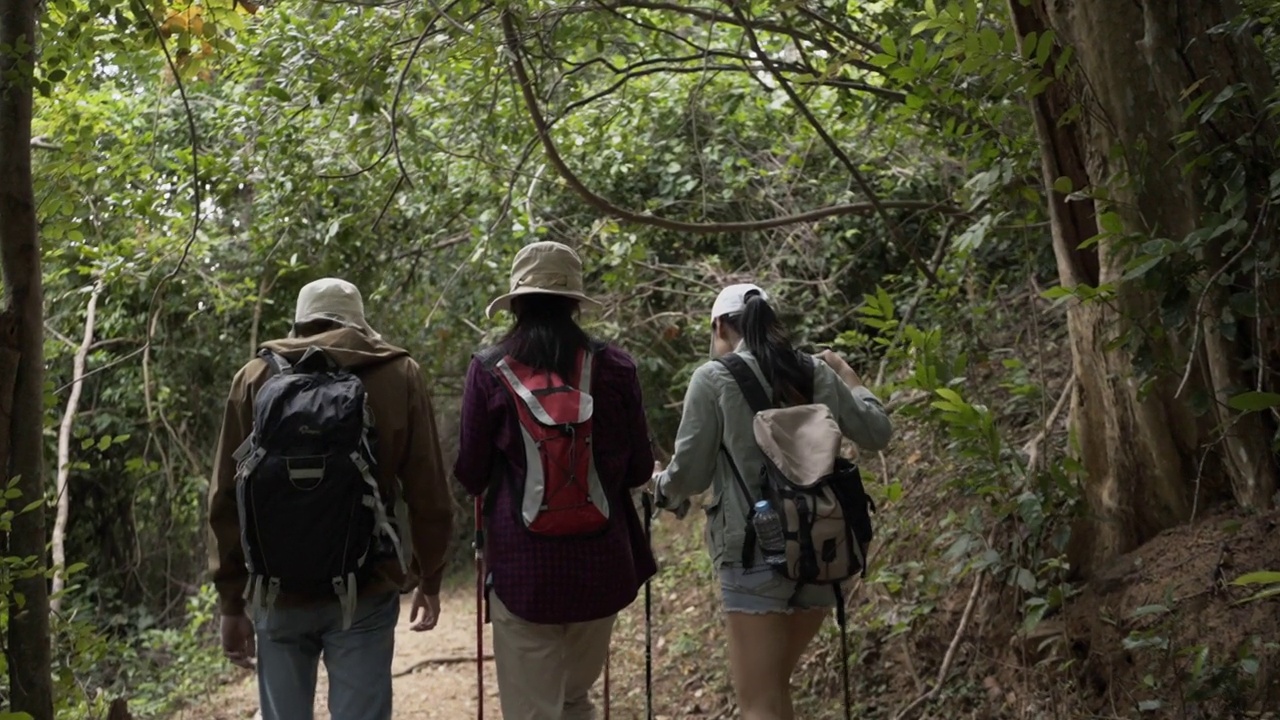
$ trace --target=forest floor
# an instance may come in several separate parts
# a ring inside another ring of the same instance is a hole
[[[392,666],[396,720],[457,720],[476,717],[477,701],[475,654],[476,646],[474,594],[462,586],[442,592],[442,610],[438,626],[432,632],[420,633],[409,630],[410,595],[402,596],[401,617],[396,630],[396,648]],[[258,717],[257,681],[252,673],[242,672],[240,677],[204,698],[193,699],[187,708],[171,716],[173,720],[251,720]],[[501,718],[497,701],[497,685],[492,660],[485,663],[485,718]],[[329,720],[326,702],[328,684],[323,662],[320,668],[315,707],[315,720]],[[485,627],[485,654],[492,654],[490,627]],[[448,662],[429,662],[442,659]]]
[[[1092,583],[1081,585],[1062,611],[1048,615],[1030,636],[1024,634],[1011,591],[1004,583],[988,583],[968,631],[958,644],[956,665],[935,699],[919,709],[912,720],[946,717],[957,720],[1119,718],[1280,720],[1280,646],[1276,641],[1278,599],[1248,601],[1256,590],[1230,586],[1231,579],[1246,572],[1274,568],[1280,549],[1280,511],[1255,514],[1219,509],[1194,524],[1173,529],[1100,570]],[[723,630],[706,555],[701,546],[701,522],[655,526],[654,547],[663,571],[653,582],[654,700],[657,720],[692,718],[719,720],[737,717],[725,669]],[[937,604],[910,633],[892,635],[865,622],[912,600],[865,586],[855,602],[853,696],[857,717],[892,719],[927,687],[950,643],[956,643],[957,625],[970,584],[950,583],[929,599]],[[397,630],[394,662],[395,720],[476,718],[474,595],[464,577],[443,593],[440,625],[429,634],[409,631],[407,596]],[[612,716],[621,720],[644,717],[644,605],[642,597],[621,613],[612,646]],[[794,681],[798,716],[810,720],[840,718],[838,643],[830,622],[806,655]],[[238,671],[234,680],[206,696],[195,698],[167,720],[254,720],[258,709],[256,682],[251,674]],[[485,719],[501,718],[493,662],[485,662]],[[327,685],[322,666],[316,704],[316,720],[330,720],[324,707]],[[928,542],[899,542],[909,555],[925,557]],[[489,628],[485,626],[486,655],[491,653]]]

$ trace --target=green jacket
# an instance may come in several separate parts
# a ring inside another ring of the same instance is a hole
[[[664,506],[673,508],[690,497],[711,489],[711,499],[704,507],[707,517],[707,542],[714,566],[740,565],[748,510],[760,497],[759,478],[763,457],[755,442],[752,425],[754,415],[729,370],[713,360],[699,367],[692,376],[684,401],[683,412],[670,464],[656,479]],[[865,386],[850,390],[830,367],[815,357],[814,401],[828,405],[845,436],[866,450],[882,450],[891,439],[892,425],[880,401]],[[720,446],[726,448],[753,495],[748,501],[739,489]],[[772,390],[751,353],[740,345],[737,354],[745,360],[755,373],[769,395]]]

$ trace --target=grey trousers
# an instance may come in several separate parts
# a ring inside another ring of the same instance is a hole
[[[399,595],[393,592],[359,599],[351,628],[343,631],[341,609],[337,600],[306,607],[274,607],[268,613],[256,612],[254,618],[257,646],[257,663],[260,703],[263,720],[312,720],[319,660],[323,655],[329,678],[328,706],[333,720],[392,720],[392,688],[391,667],[394,650],[394,632],[400,611]]]

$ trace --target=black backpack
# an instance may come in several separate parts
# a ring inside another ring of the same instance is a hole
[[[321,348],[311,346],[294,366],[266,348],[259,353],[273,371],[253,400],[253,431],[234,455],[237,462],[237,497],[243,549],[250,576],[245,596],[250,606],[270,611],[280,592],[316,595],[335,592],[342,607],[344,629],[351,625],[357,597],[357,583],[372,559],[394,554],[405,569],[407,565],[401,537],[408,528],[398,502],[393,523],[377,485],[374,420],[361,379],[336,364]]]

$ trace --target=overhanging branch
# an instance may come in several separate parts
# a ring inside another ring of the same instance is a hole
[[[939,280],[934,272],[923,260],[914,244],[907,241],[898,225],[887,212],[885,205],[878,197],[863,174],[825,128],[763,48],[752,26],[735,0],[726,0],[732,11],[739,19],[753,51],[798,110],[836,157],[846,168],[859,188],[867,197],[874,211],[886,225],[894,238],[908,254],[911,260],[930,282],[939,285]]]
[[[934,211],[949,214],[962,214],[961,210],[950,205],[930,201],[908,200],[878,201],[835,205],[795,214],[754,221],[713,222],[697,223],[680,221],[635,211],[620,207],[589,189],[568,166],[559,152],[550,133],[550,127],[539,106],[531,79],[525,66],[523,53],[513,16],[508,10],[501,17],[504,36],[511,59],[511,67],[537,134],[549,161],[567,185],[589,205],[602,212],[625,221],[676,231],[702,234],[750,232],[815,221],[836,216],[882,212],[891,209],[905,209]]]

